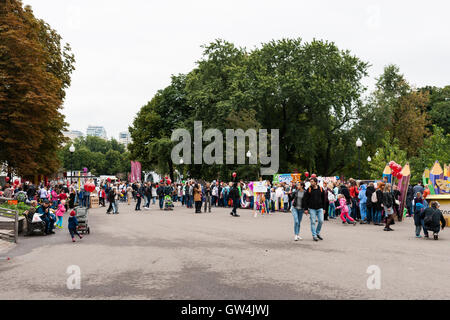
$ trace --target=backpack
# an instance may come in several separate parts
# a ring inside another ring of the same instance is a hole
[[[371,202],[373,203],[377,203],[378,199],[377,198],[376,192],[375,190],[372,194],[371,198]]]

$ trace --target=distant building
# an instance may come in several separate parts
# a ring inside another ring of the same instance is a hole
[[[72,141],[76,139],[84,136],[84,135],[81,131],[71,130],[73,131],[69,131],[63,132],[64,136],[68,138]]]
[[[120,132],[119,135],[119,140],[118,142],[122,144],[123,144],[126,149],[131,142],[131,137],[129,133],[130,132],[124,131],[126,132]]]
[[[107,140],[107,136],[105,128],[101,126],[90,126],[87,128],[87,132],[86,135],[89,136],[94,136],[99,137],[103,139]]]

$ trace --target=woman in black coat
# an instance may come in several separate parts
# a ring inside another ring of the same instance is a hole
[[[374,225],[383,225],[381,224],[382,216],[382,212],[383,206],[382,208],[383,200],[383,192],[384,184],[380,184],[376,190],[377,203],[373,203],[373,207],[375,212],[374,219]]]

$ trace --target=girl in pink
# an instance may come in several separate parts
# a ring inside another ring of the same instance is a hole
[[[61,202],[58,207],[58,208],[55,213],[57,217],[57,220],[56,227],[62,229],[63,227],[62,225],[63,221],[63,217],[65,213],[66,209],[65,208],[65,200],[61,200]]]
[[[356,225],[356,221],[352,218],[349,215],[349,211],[348,206],[347,206],[345,197],[343,194],[339,194],[338,199],[340,206],[339,206],[335,209],[340,209],[341,213],[340,217],[344,225],[346,223]]]

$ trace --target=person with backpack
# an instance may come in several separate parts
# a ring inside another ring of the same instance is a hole
[[[310,180],[310,187],[306,191],[305,195],[306,199],[305,200],[307,205],[305,209],[305,214],[310,215],[311,233],[312,231],[313,240],[317,242],[318,241],[323,239],[320,234],[322,226],[324,221],[325,195],[323,188],[318,185],[318,179],[315,177]]]
[[[392,224],[393,220],[394,208],[393,210],[394,202],[394,197],[391,188],[391,184],[387,183],[384,189],[382,206],[383,206],[386,218],[386,224],[384,230],[385,231],[395,231],[389,227]]]
[[[414,213],[414,220],[415,228],[416,238],[422,238],[422,236],[420,234],[422,228],[424,231],[424,235],[425,233],[425,231],[424,222],[422,218],[422,213],[424,212],[425,208],[425,207],[422,202],[418,202],[417,204],[416,202]]]
[[[229,198],[232,200],[233,204],[233,208],[229,215],[231,215],[235,217],[240,217],[240,216],[237,212],[238,207],[239,209],[240,199],[240,194],[238,184],[239,183],[235,182],[234,183],[229,192]]]
[[[446,225],[446,221],[442,213],[439,209],[440,205],[438,201],[432,201],[429,207],[424,210],[421,215],[421,218],[423,218],[424,224],[424,230],[425,238],[429,238],[429,234],[428,231],[432,231],[433,233],[434,240],[438,240],[438,235],[441,229],[444,230]]]

